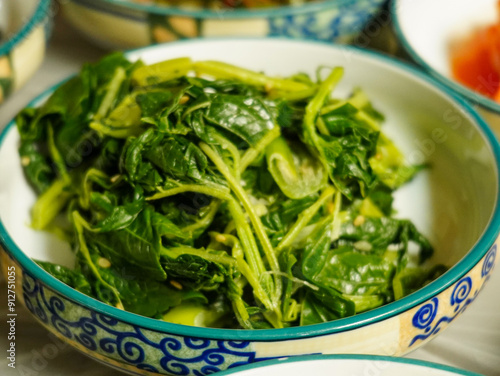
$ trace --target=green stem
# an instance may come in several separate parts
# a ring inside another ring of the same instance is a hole
[[[197,230],[201,228],[205,228],[211,224],[215,216],[218,211],[221,202],[218,200],[213,200],[209,205],[211,206],[208,212],[204,215],[202,219],[193,224],[186,226],[182,228],[182,231],[190,233],[194,233]]]
[[[281,130],[279,126],[276,126],[265,135],[255,146],[256,147],[251,148],[246,151],[241,159],[240,164],[240,173],[243,173],[246,169],[266,148],[270,144],[277,138],[281,136]]]
[[[200,109],[209,107],[211,103],[210,101],[207,101],[194,105],[188,108],[182,115],[182,120],[183,120],[191,113],[195,111]]]
[[[53,182],[51,186],[38,198],[32,209],[32,228],[39,230],[45,229],[54,219],[66,205],[73,194],[67,190],[67,183],[60,179]]]
[[[289,79],[275,78],[267,76],[263,74],[228,64],[215,61],[202,61],[193,63],[193,68],[198,75],[208,75],[220,79],[234,79],[253,86],[259,86],[265,88],[266,91],[277,90],[291,92],[299,91],[300,92],[309,89],[311,85]]]
[[[338,67],[333,69],[329,76],[321,83],[316,94],[311,101],[307,105],[305,114],[304,119],[304,124],[306,131],[310,134],[313,139],[313,141],[318,142],[318,137],[316,131],[316,118],[320,112],[321,109],[324,105],[326,99],[337,85],[341,79],[343,75],[344,71],[342,67]]]
[[[48,125],[48,133],[47,142],[49,151],[52,159],[59,173],[59,175],[66,185],[71,185],[71,179],[67,171],[65,162],[56,146],[54,138],[54,133],[52,125]]]
[[[241,273],[252,287],[254,295],[267,307],[272,306],[268,296],[262,287],[258,279],[255,274],[244,259],[244,253],[239,240],[235,237],[231,235],[225,234],[215,234],[215,240],[231,248],[233,258],[237,261],[238,268]]]
[[[327,114],[332,111],[333,111],[345,105],[345,104],[349,102],[345,100],[341,100],[337,102],[323,107],[321,110],[320,114],[323,115]]]
[[[319,132],[324,136],[330,136],[329,130],[328,129],[323,119],[324,118],[318,117],[317,122],[316,124]]]
[[[222,159],[211,147],[204,143],[200,143],[200,147],[221,173],[227,181],[231,189],[242,204],[248,215],[257,236],[260,242],[272,271],[279,272],[280,270],[279,264],[275,252],[267,235],[264,227],[259,217],[256,213],[245,191],[232,175],[229,169]],[[282,288],[282,282],[280,277],[275,277],[275,286],[276,290],[274,296],[273,303],[277,305],[281,296]]]
[[[245,256],[248,261],[250,267],[256,274],[260,282],[262,279],[261,277],[266,270],[259,251],[257,244],[250,227],[241,208],[234,198],[233,199],[228,202],[228,208],[235,222],[236,229],[238,236],[245,251]],[[272,308],[271,304],[268,308]]]
[[[342,194],[339,190],[335,195],[334,204],[333,216],[332,235],[332,242],[338,239],[340,235],[341,228],[342,222],[340,214],[340,212],[342,205]]]
[[[95,168],[90,168],[85,174],[84,178],[81,185],[81,193],[79,199],[79,204],[83,209],[88,210],[90,206],[90,192],[92,188],[92,183],[98,183],[107,189],[109,188],[111,184],[102,184],[105,182],[109,182],[109,177],[102,171]]]
[[[208,252],[204,249],[198,249],[190,247],[184,246],[178,246],[180,247],[166,248],[162,248],[160,252],[160,256],[163,255],[168,257],[172,259],[176,259],[180,256],[186,254],[193,255],[204,259],[214,263],[218,263],[227,266],[236,266],[236,260],[226,254],[212,254]]]
[[[194,192],[203,194],[220,199],[220,200],[227,201],[232,198],[229,192],[223,189],[223,187],[217,188],[192,184],[188,184],[186,185],[182,185],[178,187],[166,190],[162,190],[154,195],[146,198],[147,201],[157,200],[177,195],[182,193],[189,192]]]
[[[106,116],[109,110],[112,106],[113,102],[116,98],[121,86],[123,82],[126,78],[126,73],[125,68],[119,67],[115,71],[113,77],[109,83],[106,93],[99,107],[94,119],[97,120]]]
[[[161,199],[173,196],[181,193],[190,192],[202,193],[228,202],[228,208],[235,222],[237,232],[244,250],[246,257],[251,269],[255,272],[258,278],[261,279],[261,277],[266,270],[259,251],[257,244],[250,227],[241,208],[234,198],[227,192],[221,189],[210,187],[195,185],[185,185],[160,192],[145,199],[149,201]],[[273,308],[272,304],[265,305],[269,309]],[[267,304],[264,300],[262,304]]]
[[[145,130],[140,126],[133,126],[135,125],[129,126],[131,125],[120,127],[115,127],[108,125],[103,124],[97,121],[93,121],[89,123],[89,127],[97,132],[102,136],[107,136],[120,139],[124,139],[128,137],[137,136],[141,134]]]
[[[269,93],[269,99],[276,99],[290,101],[290,102],[306,100],[307,99],[313,97],[316,92],[317,88],[316,86],[313,86],[301,91],[288,91],[274,90]]]
[[[380,123],[374,119],[364,111],[360,110],[359,112],[354,115],[356,119],[365,122],[371,129],[375,131],[380,132]],[[382,134],[381,137],[386,137],[386,136]]]
[[[132,75],[132,79],[138,86],[146,86],[179,78],[187,75],[187,73],[192,69],[192,60],[189,58],[176,58],[178,59],[173,59],[146,66],[143,66],[135,70]]]
[[[216,133],[213,136],[214,138],[220,145],[224,150],[228,150],[231,155],[233,159],[233,175],[239,182],[240,178],[240,172],[241,168],[240,166],[241,162],[241,157],[239,151],[234,144],[228,141],[227,139]]]
[[[335,190],[332,186],[328,186],[323,192],[315,203],[300,214],[297,220],[285,236],[281,241],[276,248],[276,252],[279,254],[285,248],[291,245],[292,243],[303,229],[309,223],[313,217],[326,202],[335,194]]]
[[[117,289],[106,282],[101,276],[97,268],[93,262],[83,234],[83,229],[90,227],[77,211],[72,212],[73,222],[75,227],[79,243],[80,248],[79,249],[83,255],[88,265],[96,278],[106,287],[111,290],[117,300],[117,306],[122,306],[121,302],[120,295]]]

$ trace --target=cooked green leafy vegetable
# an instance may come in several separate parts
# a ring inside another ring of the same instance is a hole
[[[394,190],[411,179],[420,167],[407,165],[403,155],[381,130],[382,117],[359,88],[346,100],[330,97],[344,71],[334,67],[328,77],[315,82],[302,73],[289,78],[273,77],[215,61],[192,62],[188,57],[149,65],[129,62],[122,54],[114,54],[83,68],[79,75],[61,85],[41,107],[26,109],[16,118],[21,139],[19,150],[26,178],[40,196],[32,211],[34,229],[54,231],[70,240],[77,257],[74,270],[42,261],[38,265],[68,285],[103,302],[139,314],[180,324],[249,329],[286,327],[326,322],[369,310],[410,294],[444,272],[445,267],[423,267],[433,251],[428,241],[409,220],[393,218],[392,197]]]

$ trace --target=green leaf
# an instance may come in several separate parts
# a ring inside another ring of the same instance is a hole
[[[212,250],[198,249],[187,247],[178,247],[169,249],[163,249],[161,253],[161,263],[171,278],[181,278],[190,287],[198,290],[203,289],[214,289],[219,287],[219,285],[225,282],[227,276],[232,277],[233,269],[236,265],[236,261],[225,252]]]
[[[328,251],[323,264],[313,278],[314,282],[318,285],[331,288],[347,295],[382,295],[387,294],[390,290],[392,281],[395,271],[395,266],[392,260],[376,255],[358,252],[349,247],[341,247],[337,249]]]
[[[95,246],[103,256],[109,259],[114,263],[115,261],[121,264],[134,275],[145,277],[160,281],[165,280],[166,274],[160,262],[160,258],[161,240],[157,230],[154,225],[153,220],[154,211],[150,206],[146,206],[127,227],[115,231],[93,233],[87,232],[86,237],[89,244]]]
[[[274,140],[266,149],[266,153],[268,168],[275,181],[286,196],[293,199],[301,199],[317,192],[326,185],[328,176],[319,160],[312,155],[298,142],[288,142],[281,137]]]
[[[328,252],[331,246],[333,226],[333,221],[329,221],[316,229],[316,230],[308,239],[304,249],[301,263],[302,273],[309,281],[314,282],[315,277],[320,271],[322,267],[325,263],[328,256]]]
[[[46,228],[53,222],[57,215],[61,212],[68,202],[73,194],[69,189],[66,183],[61,180],[55,180],[48,189],[46,189],[42,195],[40,195],[32,209],[32,226],[34,229],[41,230]]]
[[[149,317],[160,317],[173,307],[179,306],[184,302],[193,302],[206,303],[207,299],[202,293],[187,289],[180,290],[164,282],[160,282],[147,278],[143,278],[127,273],[127,271],[114,265],[107,267],[103,267],[99,266],[100,257],[96,254],[92,256],[100,276],[107,286],[97,281],[94,283],[95,294],[107,303],[137,314]],[[120,301],[117,303],[110,293],[108,286],[111,286],[118,294]]]
[[[410,221],[384,217],[380,218],[365,218],[362,224],[357,226],[351,222],[346,222],[342,227],[340,239],[355,242],[362,241],[366,242],[375,250],[380,250],[385,251],[391,244],[395,245],[405,253],[408,248],[410,240],[420,247],[420,262],[424,261],[432,255],[433,249],[430,243],[416,228]]]
[[[303,325],[309,325],[327,322],[344,317],[350,316],[354,314],[354,303],[333,290],[329,289],[321,289],[318,291],[309,291],[302,305],[301,319],[300,324]]]
[[[418,290],[422,287],[434,280],[446,272],[449,269],[443,265],[437,265],[431,268],[413,267],[405,268],[398,272],[394,278],[393,283],[395,299],[400,299]]]
[[[113,207],[112,212],[105,218],[96,224],[93,230],[97,230],[100,232],[107,232],[125,229],[126,228],[131,225],[133,221],[135,221],[137,217],[144,207],[144,202],[138,200],[121,206],[117,206]],[[157,215],[154,212],[153,215]]]
[[[211,103],[205,114],[206,119],[210,122],[218,126],[223,128],[239,137],[253,147],[271,130],[275,127],[275,121],[270,110],[261,98],[234,95],[220,94],[215,94],[210,96]]]
[[[20,144],[19,152],[24,173],[28,181],[38,194],[45,192],[51,185],[55,175],[49,163],[49,159],[41,153],[35,143],[27,141]]]
[[[163,172],[171,176],[182,180],[187,178],[198,179],[203,179],[208,163],[206,156],[196,145],[180,137],[172,136],[168,137],[156,138],[147,148],[144,156]]]
[[[94,297],[94,295],[91,284],[86,277],[82,273],[75,271],[63,266],[47,262],[39,261],[35,262],[47,272],[62,282],[78,291],[89,296]]]

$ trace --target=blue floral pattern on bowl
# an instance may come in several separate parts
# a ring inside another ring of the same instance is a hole
[[[141,6],[129,1],[118,2],[114,0],[70,0],[64,4],[63,10],[66,17],[75,27],[97,43],[109,47],[138,47],[156,43],[170,42],[181,39],[201,37],[246,36],[252,37],[283,36],[294,38],[341,42],[352,40],[380,10],[387,0],[355,0],[327,1],[303,5],[278,8],[273,11],[260,10],[254,11],[234,10],[201,10],[190,12],[167,7]]]
[[[238,340],[224,340],[192,337],[172,334],[139,327],[98,312],[79,304],[47,287],[44,283],[23,270],[18,276],[22,282],[22,295],[24,304],[31,313],[46,327],[55,334],[89,356],[121,370],[136,374],[160,374],[201,376],[231,368],[268,359],[310,354],[321,354],[309,344],[316,338],[307,338],[290,341],[276,341],[272,343],[273,352],[262,351],[258,341]],[[394,317],[389,328],[399,328],[400,334],[399,343],[391,344],[400,348],[394,354],[401,355],[421,345],[438,333],[463,312],[475,299],[489,278],[497,260],[497,244],[495,244],[474,268],[453,285],[425,303],[407,312],[400,317]],[[334,352],[336,344],[345,342],[341,333],[332,333],[321,337],[321,341]],[[357,341],[364,337],[373,335],[369,328],[361,327],[355,330],[359,333],[350,337]],[[14,262],[7,256],[6,265]],[[383,321],[378,325],[387,325]],[[294,341],[293,349],[289,346]],[[22,270],[18,264],[17,269]]]
[[[234,341],[212,340],[179,336],[144,330],[90,310],[76,304],[55,293],[27,274],[23,275],[23,296],[26,307],[35,317],[51,330],[65,339],[76,343],[80,349],[85,349],[87,354],[104,356],[134,366],[139,370],[176,375],[207,375],[225,369],[262,360],[258,358],[249,341]]]
[[[489,279],[492,271],[495,265],[497,252],[497,244],[494,244],[490,249],[477,268],[480,270],[480,278],[476,278],[470,273],[459,280],[453,287],[450,295],[448,301],[435,297],[420,307],[413,317],[412,320],[413,327],[422,332],[414,336],[409,343],[409,347],[413,346],[417,342],[426,340],[440,332],[445,326],[453,321],[466,310],[469,305],[474,301]],[[448,306],[443,308],[439,306],[448,304]],[[442,315],[437,313],[444,310]]]
[[[301,15],[293,15],[282,17],[269,18],[270,30],[269,34],[273,36],[285,36],[295,38],[299,38],[330,41],[334,41],[345,40],[353,37],[362,30],[362,29],[378,10],[385,0],[364,0],[353,2],[321,12]]]

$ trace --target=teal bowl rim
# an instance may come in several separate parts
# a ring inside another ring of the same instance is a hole
[[[350,360],[376,362],[384,362],[397,363],[407,365],[413,365],[419,367],[438,370],[452,373],[457,375],[470,376],[481,376],[481,375],[467,370],[436,363],[407,358],[399,358],[387,356],[365,355],[356,354],[352,355],[346,354],[336,354],[332,355],[314,355],[291,357],[265,361],[239,366],[235,368],[217,373],[218,376],[223,376],[239,374],[242,372],[268,367],[276,365],[294,363],[314,361],[334,360]]]
[[[360,0],[326,0],[307,3],[297,6],[290,5],[286,6],[281,6],[263,9],[256,9],[252,10],[246,9],[222,10],[192,10],[166,6],[159,6],[148,4],[136,3],[131,0],[69,0],[78,3],[84,3],[97,5],[97,3],[106,3],[120,8],[145,12],[151,14],[188,17],[202,19],[223,19],[262,18],[286,17],[287,16],[321,12],[329,9],[356,3]],[[388,0],[377,0],[380,4],[376,5],[378,9]]]
[[[49,17],[50,8],[50,0],[37,0],[37,6],[33,14],[27,22],[15,33],[13,37],[9,39],[2,44],[0,44],[0,56],[6,55],[12,50],[28,36],[37,25],[45,21],[45,19]]]
[[[48,274],[20,250],[8,233],[0,217],[0,246],[33,277],[38,279],[51,289],[79,305],[123,322],[157,332],[183,336],[218,340],[273,341],[299,339],[326,335],[351,330],[394,317],[427,301],[451,286],[471,270],[486,254],[496,240],[500,230],[500,190],[497,189],[494,211],[486,228],[477,242],[461,260],[442,276],[414,293],[399,300],[373,310],[330,322],[300,327],[255,330],[203,328],[165,322],[124,311],[91,298],[75,290]],[[469,103],[448,88],[409,64],[379,53],[351,46],[337,45],[326,42],[298,40],[280,37],[262,38],[198,38],[145,47],[129,51],[128,56],[153,49],[170,47],[174,44],[189,44],[219,42],[237,42],[252,41],[267,43],[275,42],[293,44],[297,46],[314,44],[326,48],[341,49],[382,62],[412,76],[435,89],[456,104],[460,110],[471,118],[491,149],[497,169],[496,178],[498,188],[500,172],[500,145],[492,131],[485,122]],[[13,119],[0,134],[0,148],[8,132],[16,125]],[[32,106],[52,92],[60,83],[36,97],[28,106]]]
[[[496,114],[500,115],[500,104],[472,90],[452,79],[439,72],[430,65],[417,51],[408,40],[403,30],[402,25],[399,19],[398,9],[401,3],[401,0],[392,0],[390,6],[391,17],[393,21],[393,28],[396,32],[397,36],[403,47],[413,60],[423,68],[427,72],[449,87],[450,88],[466,98],[474,104],[476,104]]]

